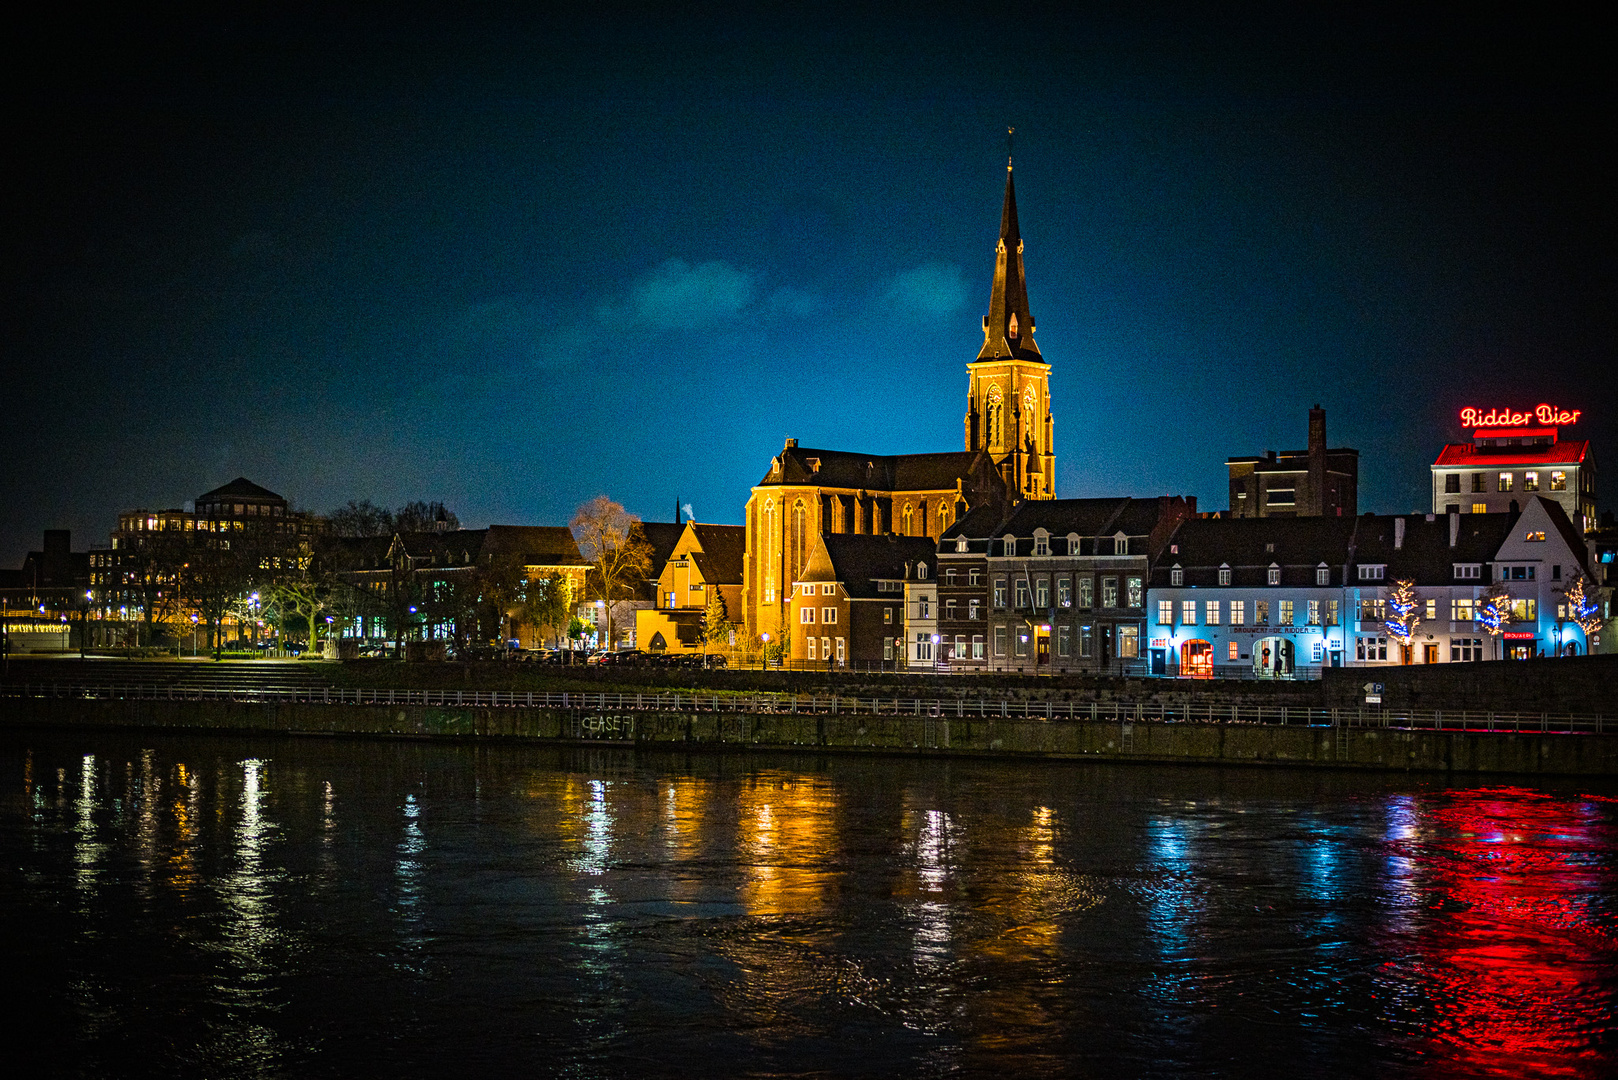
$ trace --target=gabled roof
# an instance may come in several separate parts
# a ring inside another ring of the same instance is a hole
[[[693,522],[689,526],[701,547],[701,551],[692,552],[705,581],[712,584],[742,584],[746,527],[714,524],[701,524]]]
[[[200,503],[230,499],[245,499],[286,501],[283,497],[243,477],[238,477],[229,483],[198,496],[194,502]]]
[[[1352,560],[1353,565],[1385,564],[1384,581],[1413,580],[1417,585],[1434,586],[1454,584],[1454,564],[1485,564],[1493,561],[1501,545],[1510,534],[1519,515],[1512,513],[1490,513],[1482,514],[1461,514],[1362,515],[1357,521]],[[1397,521],[1404,520],[1402,545],[1395,547],[1398,529]],[[1457,531],[1455,547],[1449,544],[1451,527]]]
[[[967,549],[970,553],[982,554],[986,552],[990,537],[1001,535],[997,527],[1005,521],[1003,508],[994,504],[988,504],[971,510],[942,532],[938,547],[939,554],[955,554],[958,538],[964,537],[968,540]]]
[[[1445,445],[1434,463],[1435,467],[1463,467],[1485,469],[1525,465],[1580,464],[1585,461],[1590,445],[1587,440],[1567,440],[1544,446],[1476,446],[1472,443],[1454,443]]]
[[[652,549],[650,577],[655,578],[661,574],[664,566],[673,553],[680,539],[685,533],[686,525],[679,523],[649,522],[643,521],[638,523],[639,527]]]
[[[558,526],[495,526],[488,529],[397,533],[394,542],[411,559],[441,566],[462,566],[498,555],[515,557],[528,566],[586,566],[569,528]]]
[[[1268,572],[1272,566],[1281,568],[1282,586],[1315,587],[1314,573],[1322,562],[1331,570],[1330,585],[1342,586],[1342,568],[1348,563],[1357,518],[1308,517],[1300,518],[1250,518],[1188,519],[1179,525],[1160,554],[1152,574],[1153,587],[1171,587],[1171,570],[1181,568],[1185,586],[1217,586],[1219,569],[1229,567],[1233,587],[1258,587],[1268,585]]]
[[[827,534],[817,538],[801,579],[810,581],[838,581],[852,599],[876,597],[875,580],[901,580],[914,577],[913,567],[918,563],[927,564],[931,578],[936,561],[935,541],[924,537],[901,537],[890,534],[879,536],[840,534]],[[883,597],[893,597],[892,593],[882,593]]]

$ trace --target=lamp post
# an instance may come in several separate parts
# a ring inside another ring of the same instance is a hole
[[[89,627],[90,607],[93,600],[93,595],[92,591],[86,591],[84,603],[81,609],[81,637],[80,641],[81,651],[81,661],[87,657],[87,642],[89,634]]]
[[[193,657],[194,659],[198,656],[197,639],[197,634],[199,618],[198,613],[191,613],[190,618],[193,625]]]

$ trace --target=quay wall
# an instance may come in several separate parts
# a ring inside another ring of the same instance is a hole
[[[0,699],[0,725],[15,728],[30,726],[420,738],[509,739],[664,750],[748,749],[893,754],[1324,767],[1471,774],[1618,776],[1618,735],[1521,733],[1190,723],[1130,723],[1024,719],[767,713],[705,713],[454,706],[327,705],[274,702],[30,699]]]

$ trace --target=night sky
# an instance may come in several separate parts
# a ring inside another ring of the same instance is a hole
[[[118,509],[174,506],[242,474],[320,513],[350,500],[443,499],[467,525],[565,523],[580,502],[604,491],[647,519],[670,520],[677,497],[705,521],[733,522],[782,441],[880,454],[961,449],[967,365],[981,344],[1011,124],[1031,305],[1052,374],[1059,495],[1194,493],[1205,510],[1225,507],[1225,457],[1303,446],[1309,405],[1327,408],[1331,443],[1361,449],[1361,510],[1427,511],[1429,465],[1465,405],[1581,408],[1601,465],[1618,467],[1613,238],[1613,78],[1599,44],[1613,29],[1518,4],[1504,14],[1304,16],[1292,4],[1216,16],[1191,5],[1084,14],[1074,5],[920,6],[914,18],[845,7],[631,9],[598,4],[365,14],[287,5],[70,17],[13,31],[6,71],[3,270],[0,565],[16,565],[46,527],[72,527],[76,549],[105,541]],[[1603,480],[1602,508],[1618,502],[1617,472]]]

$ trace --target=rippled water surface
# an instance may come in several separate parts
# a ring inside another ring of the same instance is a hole
[[[921,1075],[1613,1075],[1618,1069],[1618,792],[1611,783],[1468,783],[1356,774],[836,757],[643,755],[509,746],[14,733],[0,738],[0,934],[13,999],[7,1057],[32,1075]]]

